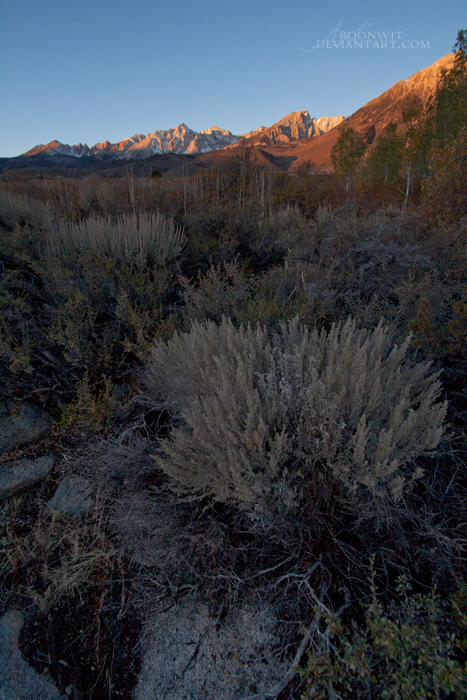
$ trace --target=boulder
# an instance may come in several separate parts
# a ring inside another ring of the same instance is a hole
[[[18,645],[19,636],[23,623],[23,616],[19,611],[10,610],[0,618],[0,700],[59,700],[63,697],[59,692],[50,679],[43,677],[24,660]]]
[[[37,438],[51,426],[52,422],[51,416],[45,412],[40,410],[29,404],[21,404],[17,407],[10,403],[8,404],[0,404],[0,454],[4,453],[18,446],[25,444]]]
[[[0,499],[8,496],[15,491],[22,488],[26,488],[43,479],[49,474],[52,469],[54,462],[54,457],[50,453],[49,455],[33,459],[24,459],[5,464],[0,466]]]
[[[88,479],[75,475],[69,474],[64,477],[57,488],[53,497],[48,501],[48,505],[53,508],[67,514],[84,514],[89,511],[92,504],[92,487]]]

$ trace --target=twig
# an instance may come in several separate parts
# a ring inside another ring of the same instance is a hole
[[[283,581],[289,578],[301,578],[303,582],[308,579],[316,569],[318,566],[323,565],[321,561],[322,557],[320,556],[319,558],[305,574],[291,573],[285,574],[275,581],[272,585],[272,587],[276,587],[278,585]]]
[[[182,676],[189,670],[194,667],[203,640],[209,630],[209,626],[208,626],[197,642],[195,649],[188,662],[182,672]]]
[[[250,581],[260,576],[264,575],[273,571],[279,568],[292,559],[296,555],[292,555],[287,558],[281,562],[272,567],[263,570],[251,576],[246,578],[245,581]]]

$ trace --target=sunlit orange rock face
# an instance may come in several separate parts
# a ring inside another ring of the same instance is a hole
[[[209,128],[201,132],[196,132],[182,123],[174,128],[166,130],[158,130],[147,135],[138,134],[113,144],[108,141],[97,143],[91,147],[86,144],[70,145],[55,141],[36,147],[22,155],[26,156],[41,155],[58,155],[75,157],[108,155],[117,160],[124,159],[143,159],[160,153],[180,153],[185,154],[202,153],[222,148],[238,141],[242,137],[234,135],[228,131],[215,126]]]
[[[336,126],[344,120],[344,116],[314,118],[310,116],[308,110],[301,110],[290,113],[268,128],[262,127],[254,131],[244,135],[242,140],[228,148],[235,148],[239,146],[266,146],[291,143],[298,140],[315,137],[327,132]]]
[[[398,82],[378,97],[370,101],[348,118],[348,123],[361,134],[368,146],[381,134],[390,122],[402,123],[403,110],[418,105],[424,106],[430,97],[435,93],[437,84],[443,69],[450,69],[454,63],[454,58],[453,54],[448,54],[432,65],[416,73],[407,79]],[[305,161],[309,160],[324,170],[331,170],[331,150],[338,137],[338,130],[334,129],[315,138],[302,139],[288,144],[274,146],[270,144],[265,144],[264,149],[272,156],[286,159],[291,162],[293,167]]]

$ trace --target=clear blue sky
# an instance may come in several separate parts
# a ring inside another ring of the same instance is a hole
[[[137,133],[171,128],[182,122],[199,131],[214,124],[238,134],[272,123],[294,110],[308,109],[312,117],[340,115],[347,116],[399,80],[404,79],[450,52],[459,28],[467,28],[467,0],[395,0],[391,3],[299,0],[238,0],[228,3],[217,0],[170,0],[2,0],[0,7],[0,156],[17,156],[36,145],[56,139],[67,144],[118,141]],[[414,48],[316,48],[319,41],[340,41],[341,34],[359,31],[368,42],[368,32],[400,32],[399,41]]]

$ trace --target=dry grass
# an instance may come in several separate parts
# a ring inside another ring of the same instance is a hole
[[[66,515],[51,508],[44,502],[36,503],[39,510],[32,526],[25,527],[28,517],[25,510],[28,506],[27,496],[16,496],[3,501],[0,513],[0,576],[3,582],[14,581],[22,572],[19,594],[37,604],[40,611],[44,612],[60,603],[63,598],[79,594],[95,581],[110,578],[118,557],[118,551],[106,534],[107,514],[96,493],[92,510],[85,516]]]

